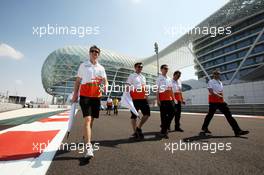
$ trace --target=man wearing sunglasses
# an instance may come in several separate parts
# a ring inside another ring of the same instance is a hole
[[[158,78],[156,83],[158,88],[157,95],[157,102],[160,107],[161,128],[161,137],[166,139],[170,138],[168,136],[168,132],[171,121],[173,119],[175,112],[175,100],[172,89],[172,80],[168,75],[167,77],[168,69],[168,65],[165,64],[160,67],[161,73]]]
[[[222,82],[220,80],[220,73],[218,70],[214,70],[216,71],[213,71],[213,79],[208,82],[208,89],[209,93],[208,97],[209,103],[209,109],[208,113],[205,118],[204,121],[202,128],[202,131],[205,133],[211,133],[208,128],[209,124],[215,113],[218,108],[222,113],[223,113],[234,132],[235,136],[245,135],[249,133],[249,131],[245,131],[241,130],[238,124],[234,118],[233,118],[229,108],[227,104],[224,100],[223,95],[223,90],[224,90]]]
[[[84,140],[86,144],[87,151],[85,155],[86,158],[90,158],[94,157],[92,145],[91,143],[92,129],[94,118],[99,118],[100,104],[100,100],[102,93],[100,86],[103,84],[105,85],[105,90],[108,84],[106,73],[104,67],[98,63],[98,59],[100,54],[100,49],[95,45],[89,48],[89,59],[85,60],[80,66],[78,70],[76,81],[75,80],[74,93],[72,98],[72,102],[77,102],[78,96],[80,94],[80,104],[84,119]]]
[[[137,111],[140,109],[143,115],[138,125],[137,123],[137,116],[133,113],[131,111],[131,120],[132,128],[134,133],[131,137],[136,139],[138,138],[143,140],[144,136],[141,129],[144,124],[147,120],[150,115],[150,109],[149,104],[147,100],[146,89],[146,78],[141,74],[143,67],[142,62],[137,62],[139,63],[135,63],[134,68],[135,68],[135,72],[128,77],[127,82],[130,86],[130,94],[133,101],[134,106]]]

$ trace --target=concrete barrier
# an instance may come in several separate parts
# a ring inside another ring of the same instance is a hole
[[[0,112],[2,112],[14,110],[23,108],[24,107],[20,104],[6,103],[4,103],[0,102]]]

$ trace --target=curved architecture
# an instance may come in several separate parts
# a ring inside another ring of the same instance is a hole
[[[77,73],[79,65],[87,58],[89,51],[89,47],[77,46],[70,46],[63,48],[59,49],[53,52],[48,56],[43,65],[41,75],[42,73],[42,83],[44,88],[47,93],[53,96],[60,97],[57,99],[61,102],[65,101],[70,93],[73,91],[74,83]],[[101,53],[99,59],[100,64],[102,64],[105,68],[109,83],[111,86],[115,81],[115,85],[123,86],[127,79],[129,75],[134,72],[134,64],[137,59],[132,57],[124,56],[101,48]],[[144,69],[143,75],[145,75],[147,82],[147,84],[151,85],[155,84],[156,79],[155,75],[149,73],[147,69]],[[119,90],[112,89],[111,96],[119,96],[123,93],[119,92],[115,92]]]
[[[217,35],[216,37],[212,37],[209,35],[198,34],[193,32],[189,32],[164,49],[159,54],[160,60],[160,64],[167,63],[172,67],[172,70],[185,68],[187,66],[195,66],[196,76],[200,79],[209,78],[209,77],[213,69],[219,69],[224,73],[222,78],[227,85],[236,82],[252,81],[252,75],[260,77],[263,79],[263,67],[264,47],[263,43],[264,39],[263,33],[264,27],[264,0],[230,0],[229,2],[190,31],[196,28],[211,27],[231,27],[231,34],[227,35]],[[156,66],[156,54],[143,60],[145,64],[154,65]]]
[[[232,34],[225,36],[219,36],[214,38],[207,36],[201,38],[193,42],[195,55],[196,55],[199,61],[205,69],[209,76],[215,68],[222,72],[221,80],[229,82],[230,81],[236,80],[236,82],[241,82],[246,75],[254,73],[259,66],[263,65],[264,57],[264,11],[252,15],[244,19],[241,19],[232,24]],[[198,78],[203,78],[206,76],[200,67],[197,64],[196,67]]]
[[[173,71],[178,70],[182,70],[187,67],[191,67],[193,76],[200,80],[204,80],[209,79],[212,71],[218,68],[222,73],[222,79],[225,84],[231,84],[263,80],[264,64],[264,0],[230,0],[229,2],[194,28],[215,27],[231,27],[231,34],[217,35],[214,37],[200,33],[189,32],[158,53],[159,57],[159,65],[164,64],[169,64],[169,75],[172,75]],[[78,67],[83,60],[87,59],[88,47],[78,46],[70,46],[56,50],[51,53],[46,60],[42,68],[42,81],[44,88],[49,95],[63,97],[63,101],[72,91],[74,82]],[[105,67],[110,84],[114,82],[119,85],[123,85],[129,75],[134,71],[133,66],[136,61],[141,61],[145,65],[143,70],[149,85],[155,84],[157,69],[157,56],[153,55],[149,57],[140,59],[121,55],[108,50],[102,49],[99,62]],[[205,81],[198,81],[187,81],[184,86],[185,90],[198,89],[206,86]],[[112,96],[119,96],[122,94],[113,92]],[[187,75],[184,72],[183,76]]]

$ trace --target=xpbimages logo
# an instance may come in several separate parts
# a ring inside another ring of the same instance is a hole
[[[219,27],[213,26],[209,27],[205,26],[201,27],[198,26],[193,28],[194,27],[188,26],[180,25],[177,25],[173,26],[165,26],[164,29],[164,33],[166,36],[175,37],[183,35],[187,33],[189,35],[210,35],[210,37],[215,37],[218,35],[228,35],[232,34],[232,27],[230,26],[224,26],[226,27],[218,26]]]
[[[183,142],[181,139],[178,144],[178,142],[165,143],[164,146],[165,146],[164,150],[167,151],[171,152],[173,155],[175,151],[208,151],[213,154],[217,153],[219,151],[231,151],[232,147],[230,142],[226,143],[220,142],[219,143],[213,142],[210,143],[206,142],[198,143],[200,142]]]
[[[95,144],[87,143],[88,144],[82,143],[61,143],[59,148],[57,149],[59,150],[63,150],[78,151],[78,153],[84,153],[88,148],[92,147],[94,151],[98,151],[99,149],[99,143],[93,143]],[[37,152],[41,153],[47,148],[50,143],[50,141],[49,139],[47,143],[32,142],[32,150],[35,151],[39,151]]]
[[[123,84],[124,85],[115,84],[113,81],[113,84],[109,84],[106,86],[103,84],[99,85],[100,88],[99,91],[108,93],[111,92],[117,92],[115,93],[122,92],[137,92],[139,93],[144,92],[146,96],[147,95],[150,95],[151,93],[164,92],[167,90],[165,85],[161,85],[159,88],[157,85],[149,85],[141,86],[137,87],[133,85]]]
[[[38,37],[41,38],[45,36],[60,35],[58,36],[67,35],[76,36],[80,38],[82,38],[91,35],[99,35],[100,33],[100,27],[98,26],[74,26],[60,25],[54,24],[56,25],[46,24],[48,25],[40,26],[33,26],[32,29],[32,33],[33,35]]]

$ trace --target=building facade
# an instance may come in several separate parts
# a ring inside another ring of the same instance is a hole
[[[57,103],[65,103],[68,97],[73,91],[74,84],[79,66],[84,60],[88,59],[89,53],[89,47],[79,46],[69,46],[57,50],[53,52],[48,56],[43,65],[41,75],[42,73],[42,83],[44,88],[46,92],[56,98]],[[127,79],[130,74],[134,72],[134,65],[137,59],[132,57],[124,56],[101,48],[101,51],[99,59],[99,63],[105,67],[106,72],[109,84],[118,87],[124,87]],[[154,85],[156,81],[156,76],[150,73],[144,69],[143,75],[145,76],[148,85]],[[119,91],[119,88],[114,88],[114,86],[111,91],[111,87],[107,88],[112,92],[109,94],[104,94],[103,99],[108,96],[116,96],[120,97],[123,93]]]
[[[212,71],[216,69],[220,70],[222,74],[221,79],[229,85],[231,80],[237,83],[242,82],[246,82],[246,77],[251,74],[255,74],[255,71],[263,65],[264,59],[264,33],[263,35],[264,27],[264,10],[257,13],[246,17],[237,21],[233,21],[230,25],[232,32],[230,35],[219,35],[215,37],[205,36],[193,41],[193,49],[196,56],[199,61],[209,75],[211,75]],[[196,62],[195,68],[198,79],[205,78],[206,76],[199,65]]]
[[[217,69],[222,72],[221,78],[225,85],[229,85],[228,88],[229,93],[227,99],[232,99],[229,101],[240,101],[243,103],[254,103],[255,94],[250,97],[242,95],[252,91],[263,91],[264,69],[264,0],[231,0],[222,7],[195,27],[203,28],[204,27],[231,27],[231,33],[224,35],[217,35],[213,37],[207,34],[187,33],[163,49],[158,53],[159,65],[165,64],[169,64],[169,71],[168,75],[171,76],[176,69],[182,71],[182,78],[191,73],[197,80],[183,81],[183,87],[186,92],[186,98],[193,104],[199,103],[206,104],[206,82],[210,77],[213,70]],[[44,63],[42,69],[42,80],[43,86],[47,93],[58,98],[60,101],[64,101],[72,91],[79,64],[88,57],[88,47],[78,46],[69,46],[57,50],[50,54]],[[124,56],[108,50],[102,49],[99,61],[106,69],[107,76],[110,84],[114,82],[120,86],[124,84],[129,74],[134,73],[134,63],[137,61],[143,62],[144,66],[143,72],[147,79],[147,84],[154,85],[157,77],[157,55],[152,55],[146,58],[139,58]],[[237,91],[235,84],[248,83],[245,88],[241,88]],[[263,93],[256,93],[261,95],[259,99],[263,100],[256,100],[257,103],[264,103],[264,99]],[[191,93],[197,89],[205,89],[204,93]],[[121,96],[122,93],[111,92],[110,96]],[[187,66],[193,69],[183,72]],[[262,83],[254,83],[259,81]]]

